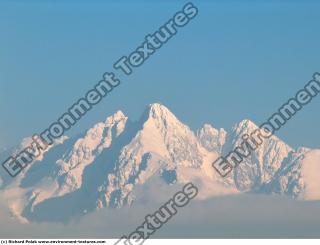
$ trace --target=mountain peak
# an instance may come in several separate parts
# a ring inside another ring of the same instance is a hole
[[[245,119],[236,124],[235,125],[233,128],[236,132],[244,132],[242,131],[248,132],[248,131],[252,132],[254,130],[258,129],[259,127],[252,121],[248,119]]]
[[[211,130],[215,129],[211,124],[205,123],[204,125],[203,123],[202,129],[207,130]]]
[[[174,122],[179,121],[173,113],[165,106],[159,103],[154,103],[149,105],[146,111],[147,117],[148,119],[152,119],[151,118],[156,120],[159,121],[159,120],[173,123]]]
[[[238,124],[245,127],[258,127],[254,122],[249,119],[244,119]]]
[[[157,113],[155,114],[162,113],[168,113],[168,112],[172,114],[169,109],[165,106],[159,103],[152,103],[151,105],[150,103],[148,107],[150,112],[153,113]]]
[[[211,124],[205,123],[202,128],[200,128],[197,132],[197,136],[203,147],[205,147],[207,150],[221,153],[222,147],[224,145],[226,138],[226,134],[227,134],[225,130],[221,128],[222,129],[218,129],[214,128]]]
[[[163,107],[167,108],[165,106],[160,103],[157,102],[149,104],[149,108],[159,108]]]
[[[127,118],[124,113],[120,110],[118,111],[111,116],[110,116],[106,119],[106,123],[109,124],[111,124],[113,122],[117,122],[122,121],[122,120]]]

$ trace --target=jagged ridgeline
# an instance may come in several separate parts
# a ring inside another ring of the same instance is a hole
[[[226,178],[222,178],[210,165],[221,155],[235,148],[241,141],[241,136],[258,128],[251,120],[243,120],[230,130],[216,129],[208,123],[195,132],[176,118],[174,114],[161,104],[153,104],[148,106],[138,122],[133,122],[120,111],[109,117],[103,122],[99,122],[83,134],[73,138],[63,137],[34,162],[27,167],[19,176],[13,179],[1,170],[1,196],[6,199],[12,215],[22,222],[35,221],[62,221],[106,207],[117,208],[130,205],[141,197],[134,194],[136,187],[149,185],[151,179],[157,179],[169,186],[181,184],[191,181],[198,184],[199,198],[203,200],[215,196],[238,194],[246,192],[283,195],[303,200],[320,199],[320,189],[317,185],[320,175],[318,164],[320,157],[319,151],[303,148],[293,149],[275,136],[268,139]],[[18,147],[7,150],[0,155],[4,157],[25,147],[32,139],[27,137]]]

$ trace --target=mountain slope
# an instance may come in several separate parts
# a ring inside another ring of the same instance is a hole
[[[274,175],[280,168],[283,161],[293,149],[286,144],[281,140],[275,136],[273,136],[268,139],[265,139],[259,147],[235,169],[233,172],[235,182],[239,190],[244,191],[252,191],[259,190],[263,184],[268,183],[272,179]],[[250,120],[244,120],[234,126],[228,136],[223,149],[224,154],[227,155],[232,150],[241,144],[243,135],[250,135],[259,127]]]
[[[296,152],[292,152],[284,162],[283,166],[275,175],[272,181],[266,184],[263,188],[264,192],[271,193],[290,196],[292,198],[296,198],[300,200],[320,200],[320,150],[312,150],[304,148],[299,148]]]

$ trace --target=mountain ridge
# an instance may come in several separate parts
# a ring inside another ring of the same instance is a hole
[[[86,214],[106,207],[119,208],[132,204],[136,198],[134,191],[138,185],[147,185],[149,179],[157,178],[169,185],[182,184],[193,180],[200,185],[199,199],[206,199],[214,196],[238,194],[251,192],[256,193],[283,195],[300,200],[320,199],[317,187],[307,179],[315,179],[311,171],[306,171],[304,166],[309,164],[299,159],[307,156],[308,162],[314,162],[314,157],[318,157],[317,150],[303,148],[295,150],[277,137],[273,136],[265,141],[261,146],[246,159],[226,178],[222,178],[211,166],[212,162],[221,155],[235,148],[240,142],[243,134],[248,134],[258,127],[255,123],[248,119],[243,120],[228,131],[222,128],[218,129],[207,123],[195,132],[182,122],[166,107],[159,103],[149,104],[138,122],[132,122],[123,112],[118,111],[102,122],[97,123],[83,134],[73,138],[64,137],[61,141],[57,142],[39,159],[26,168],[18,178],[9,181],[1,175],[0,195],[6,198],[13,216],[22,222],[39,221],[58,221]],[[77,204],[76,208],[72,207],[73,203]],[[318,168],[316,163],[312,168]]]

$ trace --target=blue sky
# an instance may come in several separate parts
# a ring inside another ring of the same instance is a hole
[[[319,64],[320,50],[319,15],[320,3],[316,1],[198,1],[192,1],[199,8],[199,14],[171,40],[159,50],[129,77],[121,75],[122,84],[79,122],[69,134],[82,131],[119,109],[134,120],[138,119],[147,104],[160,101],[170,109],[184,122],[196,130],[206,121],[217,127],[230,128],[233,124],[247,117],[258,124],[263,122],[310,80],[313,73],[320,70]],[[111,65],[123,55],[127,55],[142,43],[146,35],[154,32],[182,8],[187,1],[57,1],[0,1],[0,111],[1,115],[0,132],[0,147],[11,146],[19,142],[24,137],[43,131],[99,80],[104,72],[114,70]],[[319,112],[320,98],[316,98],[285,126],[278,135],[292,146],[320,147],[320,116]]]

